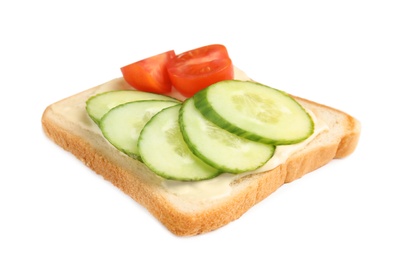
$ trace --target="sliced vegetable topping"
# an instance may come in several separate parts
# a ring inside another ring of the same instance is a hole
[[[213,44],[195,49],[176,55],[173,50],[150,57],[130,64],[121,68],[122,76],[128,84],[136,89],[148,92],[163,94],[171,91],[172,86],[185,97],[190,97],[199,91],[214,83],[222,80],[233,79],[234,75],[234,69],[232,63],[225,46],[217,44]]]
[[[105,138],[115,147],[126,154],[135,158],[139,158],[139,152],[137,146],[137,142],[141,130],[150,119],[150,118],[163,109],[170,106],[178,105],[180,102],[155,100],[143,100],[141,101],[136,101],[123,104],[115,107],[103,116],[100,122],[100,128]]]
[[[251,141],[231,133],[219,127],[208,120],[195,108],[193,98],[189,98],[183,105],[180,111],[179,123],[184,139],[192,152],[207,163],[223,172],[234,173],[239,173],[254,170],[268,161],[273,155],[275,150],[275,146],[262,143]]]
[[[165,109],[155,115],[145,126],[141,132],[138,143],[139,152],[144,163],[155,173],[167,179],[171,179],[185,181],[192,181],[208,179],[212,178],[218,175],[219,171],[205,163],[192,153],[183,139],[179,128],[178,119],[179,112],[181,105],[177,105]]]
[[[228,80],[216,83],[205,89],[197,93],[194,97],[196,108],[209,120],[215,124],[228,131],[245,138],[255,141],[275,145],[282,145],[298,143],[306,139],[313,133],[314,125],[310,116],[298,102],[284,92],[255,82],[247,81]]]
[[[186,97],[191,97],[197,92],[216,82],[229,79],[233,79],[234,75],[234,71],[231,59],[230,59],[226,48],[222,45],[214,44],[216,45],[210,45],[188,51],[178,55],[169,61],[167,66],[170,79],[173,85],[180,93]]]
[[[285,92],[251,81],[233,80],[233,66],[225,47],[221,45],[210,45],[180,54],[175,56],[173,51],[166,52],[123,67],[122,71],[125,79],[130,85],[139,90],[121,90],[105,92],[89,98],[86,102],[86,110],[92,120],[98,124],[104,137],[120,151],[142,162],[155,173],[163,178],[184,181],[196,181],[210,179],[224,172],[235,174],[254,170],[264,165],[273,156],[277,145],[286,145],[300,142],[308,138],[314,131],[314,123],[311,117],[298,102]],[[162,94],[170,91],[172,85],[184,96],[189,98],[183,102]]]
[[[121,104],[128,102],[142,100],[162,100],[177,101],[177,100],[168,96],[157,94],[140,91],[134,90],[117,90],[115,91],[111,91],[98,94],[89,98],[86,103],[86,109],[89,115],[95,123],[99,124],[102,117],[111,109]]]
[[[121,68],[121,71],[126,82],[135,88],[143,91],[163,94],[168,92],[171,90],[172,84],[169,78],[166,66],[169,60],[175,56],[175,52],[172,50],[166,52],[144,59],[128,65]]]

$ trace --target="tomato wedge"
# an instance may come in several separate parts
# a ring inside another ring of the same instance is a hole
[[[214,45],[209,45],[188,51],[178,55],[170,60],[169,61],[167,67],[170,79],[174,87],[185,97],[191,97],[197,92],[216,82],[229,79],[233,79],[234,75],[234,71],[231,59],[229,57],[226,47],[218,44],[212,44]]]
[[[175,52],[172,50],[166,52],[132,63],[121,68],[121,71],[126,82],[130,85],[136,89],[147,92],[159,93],[161,94],[169,92],[171,90],[172,86],[166,67],[169,60],[175,57]]]

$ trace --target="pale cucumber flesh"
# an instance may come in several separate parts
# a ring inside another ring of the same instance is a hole
[[[105,114],[100,121],[99,126],[105,138],[114,146],[119,150],[135,158],[139,158],[139,152],[137,147],[137,143],[140,132],[145,125],[150,119],[150,118],[163,109],[167,107],[177,105],[179,102],[156,100],[144,100],[140,101],[135,101],[122,104],[115,107]]]
[[[228,80],[216,83],[205,89],[197,93],[194,97],[196,107],[206,118],[224,129],[242,137],[255,141],[275,145],[282,145],[298,143],[308,138],[314,132],[314,124],[310,116],[298,102],[290,96],[282,91],[255,82],[247,81]]]
[[[135,90],[116,90],[100,93],[89,98],[86,103],[86,110],[88,114],[94,122],[98,124],[103,116],[111,109],[121,104],[134,101],[143,100],[167,100],[176,101],[175,99],[167,96],[153,93],[146,92]]]
[[[268,161],[272,156],[275,150],[275,146],[253,141],[240,137],[221,128],[206,119],[194,105],[194,100],[190,97],[183,105],[180,111],[179,123],[184,139],[191,150],[200,158],[209,164],[223,172],[232,173],[239,173],[254,170],[260,167]]]
[[[216,169],[205,163],[193,154],[183,139],[178,122],[179,112],[181,106],[177,105],[164,109],[155,115],[145,126],[141,132],[138,144],[139,151],[142,161],[154,172],[163,178],[182,181],[192,181],[209,179],[217,176],[220,172]]]

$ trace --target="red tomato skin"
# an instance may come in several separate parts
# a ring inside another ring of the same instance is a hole
[[[176,56],[174,51],[172,50],[132,63],[120,68],[126,82],[131,86],[138,90],[162,94],[170,92],[172,85],[167,71],[166,66],[169,61]]]
[[[191,97],[197,92],[212,84],[222,80],[233,79],[234,77],[234,71],[231,59],[229,57],[226,47],[218,44],[214,44],[187,51],[178,55],[169,61],[167,67],[170,79],[174,88],[178,90],[184,97]]]
[[[203,71],[199,74],[190,72],[186,75],[177,73],[174,73],[169,70],[169,74],[172,84],[183,96],[188,97],[192,97],[196,93],[201,90],[219,81],[225,80],[229,80],[234,78],[234,70],[232,62],[230,59],[223,59],[210,62],[210,65],[204,63],[190,66],[194,68],[189,68],[190,70]],[[211,63],[217,63],[212,65],[220,65],[220,68],[216,69],[209,69],[212,67]],[[208,71],[211,70],[211,72]]]
[[[196,64],[201,63],[212,60],[224,58],[229,58],[229,55],[225,46],[218,44],[211,44],[213,45],[208,45],[184,52],[180,54],[176,55],[175,59],[167,65],[171,67],[176,66],[182,66],[192,64]]]

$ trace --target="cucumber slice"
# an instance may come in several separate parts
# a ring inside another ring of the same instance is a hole
[[[121,104],[133,101],[144,100],[166,100],[177,101],[176,99],[163,95],[151,93],[135,90],[115,90],[101,93],[91,97],[87,100],[86,104],[86,108],[87,112],[93,121],[98,124],[103,116],[111,109]]]
[[[180,111],[179,123],[184,139],[192,152],[204,161],[214,167],[219,169],[224,172],[233,173],[239,173],[254,170],[267,162],[273,155],[275,150],[275,146],[253,141],[240,137],[225,130],[219,127],[208,120],[195,108],[193,97],[185,101]]]
[[[141,101],[135,101],[119,105],[113,108],[102,117],[99,126],[105,138],[114,146],[119,150],[134,158],[139,159],[139,152],[137,146],[137,142],[140,132],[148,120],[154,115],[166,107],[173,106],[180,103],[172,101],[150,100],[143,100]]]
[[[139,152],[142,160],[150,169],[158,175],[164,178],[182,181],[195,181],[213,178],[221,172],[205,163],[192,153],[183,139],[178,122],[179,112],[181,105],[177,105],[164,109],[155,115],[145,126],[141,132],[138,143]]]
[[[201,91],[194,95],[195,105],[198,110],[209,120],[230,132],[250,140],[276,145],[282,145],[298,143],[308,138],[314,132],[314,123],[310,116],[299,103],[290,96],[284,92],[258,83],[249,81],[228,80],[216,83]]]

